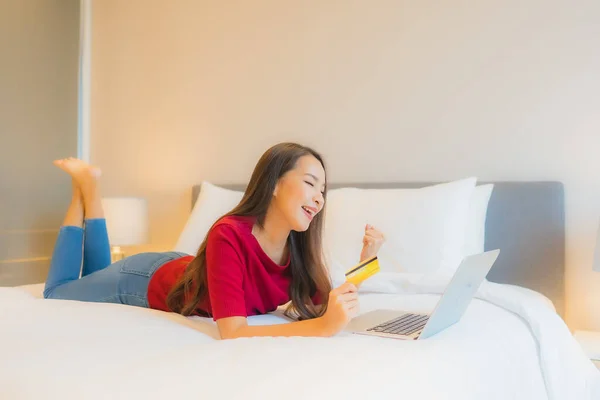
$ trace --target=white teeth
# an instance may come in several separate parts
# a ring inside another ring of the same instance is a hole
[[[311,215],[313,214],[312,210],[309,209],[303,206],[301,207]]]

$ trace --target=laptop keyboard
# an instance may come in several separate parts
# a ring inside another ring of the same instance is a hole
[[[424,315],[407,313],[397,318],[390,320],[366,330],[369,331],[400,335],[410,335],[418,331],[424,327],[429,317],[428,315]]]

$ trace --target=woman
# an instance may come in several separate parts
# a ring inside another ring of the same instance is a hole
[[[333,290],[322,258],[321,235],[326,194],[325,167],[321,156],[312,149],[293,143],[281,143],[267,150],[257,163],[241,203],[213,225],[195,256],[175,252],[141,253],[110,264],[110,247],[97,182],[101,172],[80,160],[69,158],[54,163],[72,176],[73,197],[57,239],[44,292],[45,298],[118,303],[176,312],[186,316],[192,315],[209,316],[215,320],[222,338],[265,336],[331,336],[341,331],[358,311],[357,287],[347,282]],[[288,311],[292,309],[298,314],[299,321],[284,324],[261,326],[248,326],[246,317],[267,313],[291,301]],[[361,260],[374,256],[384,241],[380,231],[366,225]]]

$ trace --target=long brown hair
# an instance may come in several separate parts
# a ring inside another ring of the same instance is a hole
[[[323,260],[322,243],[322,231],[325,208],[313,218],[306,232],[291,231],[288,240],[290,255],[290,266],[291,282],[288,295],[292,301],[287,311],[295,310],[301,320],[320,316],[325,312],[331,286],[331,282]],[[311,148],[294,143],[280,143],[268,149],[261,157],[256,165],[242,199],[236,207],[221,218],[228,216],[251,216],[256,218],[257,225],[262,228],[278,180],[286,173],[295,167],[299,158],[308,155],[315,157],[325,170],[325,165],[320,154]],[[166,304],[172,311],[188,316],[194,312],[199,302],[205,299],[208,294],[206,267],[206,245],[209,232],[201,244],[196,256],[188,266],[185,272],[172,288],[167,297]],[[317,293],[324,307],[315,307],[311,298]],[[322,196],[326,199],[326,188]]]

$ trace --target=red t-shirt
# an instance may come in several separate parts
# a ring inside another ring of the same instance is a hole
[[[291,277],[289,269],[289,261],[284,265],[278,265],[265,253],[252,233],[254,218],[248,217],[229,216],[221,219],[208,234],[206,253],[206,262],[209,297],[198,304],[196,314],[206,316],[212,316],[214,320],[226,317],[239,316],[244,317],[272,312],[290,300],[288,293]],[[187,256],[164,264],[152,275],[148,289],[148,300],[150,308],[166,311],[170,311],[165,303],[168,292],[183,273],[194,256]],[[314,296],[313,301],[317,304],[319,296]]]

